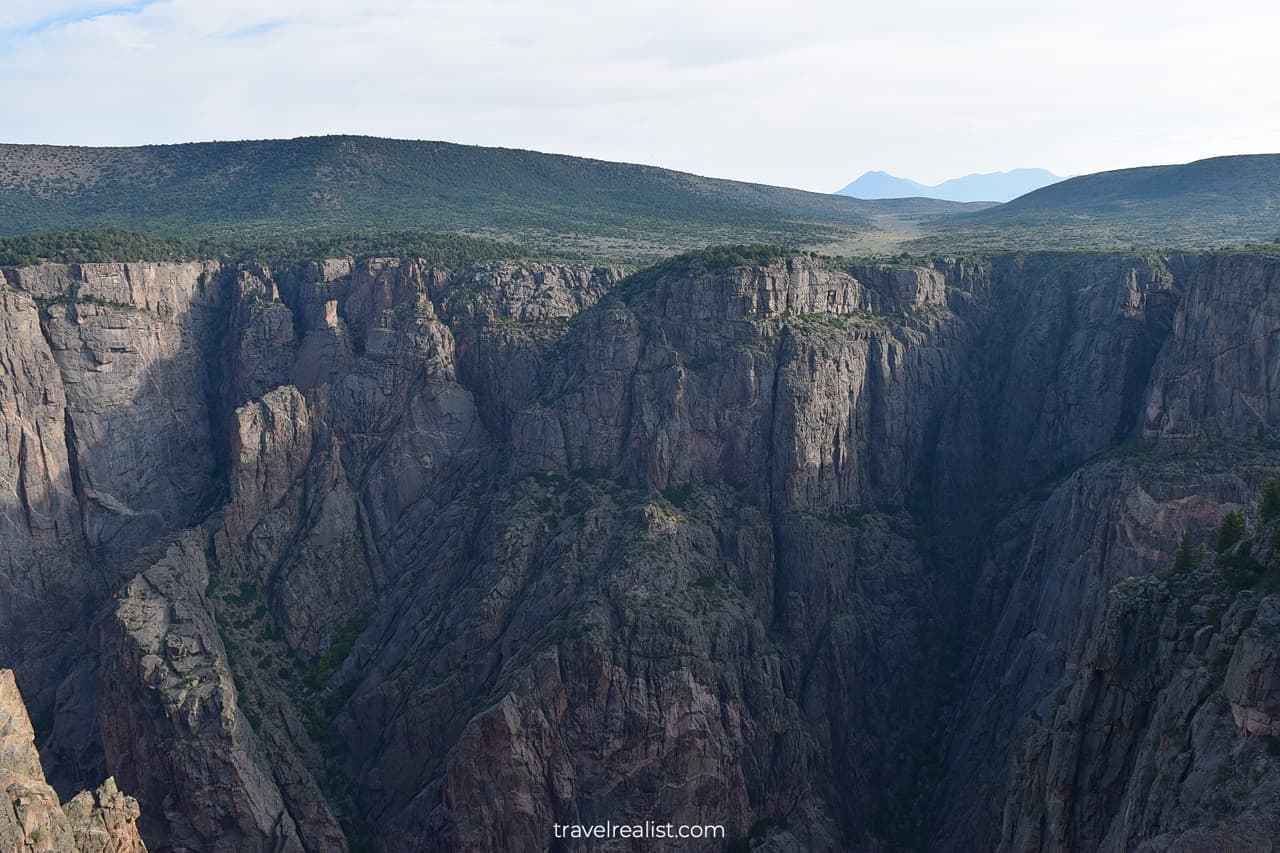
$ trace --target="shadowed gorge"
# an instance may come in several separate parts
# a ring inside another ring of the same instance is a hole
[[[1275,520],[1258,502],[1276,461],[1280,259],[1266,251],[1130,254],[1048,252],[853,264],[754,247],[691,253],[640,271],[565,261],[321,257],[272,266],[250,259],[6,266],[0,298],[0,483],[0,664],[14,667],[51,784],[65,796],[111,777],[138,805],[136,827],[151,851],[557,850],[552,823],[724,824],[732,850],[1191,850],[1277,837],[1280,783]],[[1245,536],[1217,554],[1214,531],[1240,508]],[[1183,535],[1207,553],[1172,572]],[[724,850],[724,840],[679,849]]]

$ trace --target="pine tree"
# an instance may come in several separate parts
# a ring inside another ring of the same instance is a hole
[[[1223,554],[1245,538],[1247,531],[1243,512],[1237,509],[1228,513],[1223,519],[1216,532],[1215,549],[1218,554]]]
[[[1192,541],[1189,534],[1184,534],[1181,538],[1174,557],[1173,571],[1180,573],[1190,571],[1200,566],[1200,551]]]
[[[1262,524],[1280,519],[1280,478],[1269,478],[1264,481],[1262,487],[1259,512]]]

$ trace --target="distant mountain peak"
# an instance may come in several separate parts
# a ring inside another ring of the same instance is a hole
[[[836,193],[862,199],[921,197],[960,202],[986,201],[1005,202],[1045,186],[1061,181],[1061,177],[1041,168],[1017,168],[1006,171],[987,173],[975,173],[945,181],[936,185],[927,185],[878,170],[869,171]]]

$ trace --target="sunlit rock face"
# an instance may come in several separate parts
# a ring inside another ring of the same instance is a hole
[[[82,791],[61,806],[57,794],[46,782],[39,755],[34,744],[34,731],[11,670],[0,670],[0,850],[24,853],[35,851],[54,853],[147,853],[138,831],[139,806],[135,799],[120,792],[114,779],[110,777],[93,791]]]

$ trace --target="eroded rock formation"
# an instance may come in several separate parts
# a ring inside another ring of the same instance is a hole
[[[0,798],[0,850],[27,853],[147,853],[136,825],[140,810],[135,799],[120,792],[113,778],[109,778],[93,791],[83,791],[64,804],[60,804],[56,792],[47,784],[34,742],[34,732],[11,670],[0,670]]]

